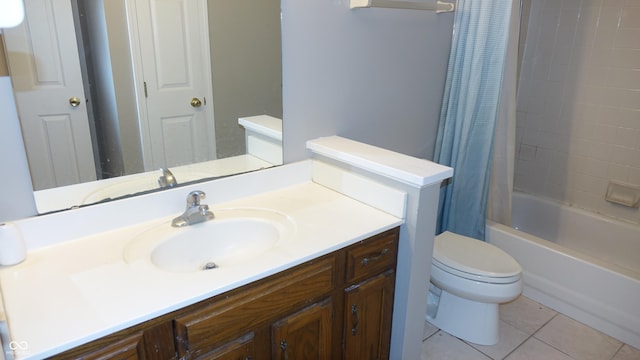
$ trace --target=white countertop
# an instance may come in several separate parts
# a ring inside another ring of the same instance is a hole
[[[143,230],[170,220],[172,216],[30,250],[26,260],[18,265],[0,269],[0,280],[6,317],[11,339],[29,346],[16,354],[16,359],[35,359],[52,355],[267,276],[344,247],[375,234],[402,224],[403,220],[309,181],[292,185],[285,188],[222,203],[210,204],[212,210],[237,207],[267,208],[287,214],[295,225],[295,241],[288,244],[279,244],[259,258],[237,267],[219,268],[211,271],[191,273],[173,273],[157,269],[147,261],[124,262],[123,251],[132,238]]]

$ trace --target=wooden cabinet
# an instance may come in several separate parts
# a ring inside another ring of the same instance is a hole
[[[389,355],[397,247],[399,229],[395,228],[337,251],[268,277],[65,352],[54,357],[60,359],[230,359],[237,360],[284,359],[387,359]]]
[[[363,243],[359,246],[353,246],[347,249],[347,258],[346,281],[350,286],[345,288],[344,335],[344,359],[388,359],[389,355],[395,279],[395,268],[397,256],[397,233],[384,233],[371,242]]]

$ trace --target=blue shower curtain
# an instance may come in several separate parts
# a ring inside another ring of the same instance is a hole
[[[434,154],[434,161],[454,168],[454,176],[442,189],[438,222],[438,233],[446,230],[484,240],[487,203],[491,172],[492,147],[497,113],[499,107],[511,13],[512,0],[458,0],[455,14],[453,38]]]

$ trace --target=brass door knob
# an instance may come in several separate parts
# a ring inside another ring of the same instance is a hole
[[[190,104],[192,107],[196,108],[201,106],[202,104],[201,100],[195,97],[191,99]]]
[[[73,107],[78,107],[81,103],[81,102],[80,98],[76,97],[71,97],[69,100],[69,104]]]

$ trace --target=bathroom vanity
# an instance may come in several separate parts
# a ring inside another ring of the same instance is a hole
[[[121,359],[173,359],[242,359],[281,358],[301,359],[310,358],[323,359],[388,358],[395,274],[395,267],[399,229],[394,228],[345,248],[320,257],[279,273],[91,342],[53,357],[55,359]]]
[[[309,142],[314,158],[293,164],[98,205],[16,221],[28,249],[26,261],[0,270],[0,280],[6,325],[0,327],[5,354],[16,359],[67,358],[235,358],[305,358],[309,356],[328,359],[369,357],[398,359],[415,357],[420,349],[430,263],[440,182],[451,176],[452,169],[335,136]],[[171,220],[184,211],[185,197],[195,189],[207,193],[205,200],[217,218],[182,228],[171,228]],[[210,247],[217,242],[230,246]]]

